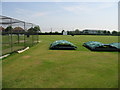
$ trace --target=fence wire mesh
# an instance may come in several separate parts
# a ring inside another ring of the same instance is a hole
[[[2,37],[2,42],[1,40],[2,48],[2,55],[9,53],[11,53],[17,51],[21,49],[23,49],[29,46],[29,47],[34,45],[38,43],[39,37],[38,33],[40,30],[39,26],[38,26],[34,24],[22,21],[12,18],[4,16],[0,16],[0,30]]]

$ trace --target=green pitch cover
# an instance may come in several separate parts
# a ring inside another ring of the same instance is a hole
[[[64,40],[58,40],[52,43],[51,44],[49,48],[52,49],[74,49],[74,50],[78,48],[72,43],[68,41]]]
[[[116,43],[104,44],[100,42],[92,41],[90,41],[85,43],[82,45],[89,49],[93,51],[120,51],[120,43]]]

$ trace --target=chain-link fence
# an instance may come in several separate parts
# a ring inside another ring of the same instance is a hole
[[[9,53],[11,53],[25,48],[29,46],[29,47],[34,45],[38,43],[39,37],[38,33],[40,30],[39,26],[35,25],[31,23],[29,23],[15,19],[8,17],[4,16],[0,16],[0,30],[2,37],[2,55]]]

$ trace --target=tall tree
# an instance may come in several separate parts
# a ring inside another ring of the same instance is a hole
[[[80,34],[80,33],[79,29],[76,29],[75,32],[75,34]]]
[[[35,26],[34,28],[34,32],[41,32],[40,27],[39,26]]]
[[[103,32],[106,36],[107,32],[105,29]]]
[[[118,35],[118,32],[116,31],[112,31],[112,35]]]
[[[34,28],[32,27],[28,29],[28,31],[29,33],[33,33],[34,32]]]
[[[5,30],[7,32],[11,32],[13,30],[12,26],[8,26]]]
[[[107,34],[110,35],[111,34],[110,31],[107,31]]]

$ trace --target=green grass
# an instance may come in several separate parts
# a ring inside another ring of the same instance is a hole
[[[39,36],[41,42],[28,50],[20,54],[14,54],[4,59],[3,60],[3,88],[117,88],[118,86],[118,53],[116,52],[96,52],[90,51],[81,45],[85,42],[90,41],[99,41],[105,43],[119,42],[118,41],[118,37],[116,36],[92,36],[88,35],[84,36],[85,35],[75,36],[64,36],[58,35],[60,36],[54,35],[50,35],[48,36],[43,35]],[[77,50],[50,50],[48,49],[50,44],[51,43],[56,40],[67,40],[75,44],[78,48]]]

